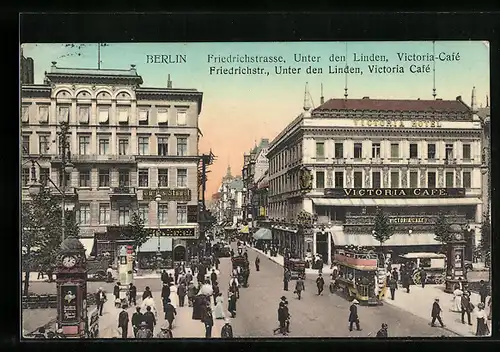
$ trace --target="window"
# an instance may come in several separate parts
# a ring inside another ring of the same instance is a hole
[[[138,140],[138,154],[141,155],[148,155],[149,153],[149,137],[139,137]]]
[[[50,170],[49,168],[40,168],[39,173],[40,171],[40,177],[39,175],[40,183],[45,187],[49,184]]]
[[[81,106],[80,108],[79,106],[78,116],[79,122],[82,124],[87,124],[89,123],[90,115],[90,106]]]
[[[381,152],[381,148],[380,143],[372,143],[372,158],[380,158]]]
[[[128,138],[119,138],[118,143],[118,149],[119,155],[128,155],[129,147],[129,142]]]
[[[436,145],[431,143],[427,145],[427,158],[433,160],[431,159],[436,159]]]
[[[27,187],[29,183],[30,179],[30,168],[23,168],[22,170],[22,174],[21,178],[22,184],[23,187]]]
[[[324,142],[316,142],[316,158],[323,158],[325,157],[324,150]]]
[[[99,107],[98,110],[98,119],[100,124],[109,124],[109,107]]]
[[[445,187],[450,188],[454,187],[454,172],[446,172],[445,179]]]
[[[119,186],[122,187],[128,187],[130,184],[130,171],[127,169],[121,169],[123,170],[119,170]]]
[[[128,124],[129,120],[129,108],[128,108],[123,107],[118,109],[118,123],[121,124]]]
[[[410,143],[409,150],[410,158],[418,158],[418,145],[413,143],[411,145]]]
[[[80,204],[79,215],[79,221],[81,225],[89,225],[90,223],[90,214],[91,216],[90,208],[90,204]]]
[[[99,204],[99,224],[101,224],[106,225],[110,223],[110,205],[108,204]]]
[[[69,122],[69,118],[70,108],[69,106],[59,106],[58,109],[58,122]]]
[[[463,159],[466,160],[470,160],[471,158],[471,148],[470,144],[463,144]]]
[[[325,186],[325,172],[323,171],[316,171],[316,188],[323,189]]]
[[[427,174],[427,187],[430,188],[435,188],[436,186],[436,173],[434,172],[428,171]]]
[[[177,125],[182,126],[187,124],[187,115],[186,111],[178,111],[177,114]]]
[[[48,135],[39,135],[39,153],[40,155],[48,153],[50,149],[50,136]]]
[[[29,154],[30,152],[30,136],[28,135],[23,135],[22,138],[22,153],[25,154]]]
[[[446,160],[450,161],[451,160],[453,159],[453,144],[446,144],[445,146],[445,150]]]
[[[21,116],[21,120],[24,124],[25,123],[29,122],[29,106],[22,106]]]
[[[139,187],[148,187],[149,181],[149,170],[147,169],[139,169],[138,174],[139,183]]]
[[[168,222],[168,204],[159,204],[158,207],[158,216],[159,224],[167,224]]]
[[[376,171],[372,172],[372,188],[381,188],[381,174],[379,171]]]
[[[177,137],[177,155],[180,156],[186,156],[187,154],[187,138],[185,137]]]
[[[149,205],[145,204],[141,205],[139,205],[138,214],[139,216],[142,220],[145,226],[146,225],[149,223]]]
[[[71,185],[71,173],[68,173],[64,172],[65,176],[66,175],[65,179],[65,183],[63,186],[63,173],[61,172],[59,172],[58,176],[59,186],[62,187],[67,187]]]
[[[109,144],[110,146],[110,142],[109,137],[100,137],[99,140],[99,155],[108,155],[110,151]]]
[[[129,207],[125,206],[120,206],[119,209],[119,225],[124,226],[128,225],[130,221],[129,219],[130,217],[130,211]]]
[[[335,172],[334,179],[335,184],[334,187],[337,188],[343,188],[344,186],[344,173],[341,171],[337,172]]]
[[[177,169],[177,187],[187,187],[187,169]]]
[[[464,171],[463,174],[463,188],[471,188],[471,172],[467,171]]]
[[[145,109],[140,109],[139,112],[139,125],[146,125],[148,124],[149,116],[149,110]]]
[[[187,205],[185,204],[178,204],[177,207],[177,224],[186,224],[187,222]]]
[[[157,119],[158,125],[167,125],[168,123],[168,111],[166,110],[158,110],[157,113]]]
[[[168,187],[168,169],[158,169],[158,187]]]
[[[79,175],[79,186],[82,187],[91,187],[90,170],[80,170]]]
[[[354,143],[354,157],[355,159],[359,159],[362,158],[362,143]]]
[[[168,137],[158,137],[158,155],[161,156],[167,156],[168,154]]]
[[[90,136],[79,136],[79,154],[82,155],[86,155],[90,154]]]
[[[100,169],[99,172],[99,187],[110,187],[110,178],[109,169]]]
[[[391,188],[399,188],[399,172],[395,171],[393,172],[391,172]]]
[[[356,188],[362,188],[363,186],[363,176],[361,171],[355,171],[354,174],[354,183],[353,187]]]
[[[39,122],[42,123],[48,123],[49,119],[49,107],[47,106],[40,106],[39,109]]]
[[[416,171],[411,171],[410,174],[410,178],[409,176],[410,182],[410,188],[418,188],[418,172]]]
[[[399,144],[397,143],[391,143],[391,158],[399,158]]]

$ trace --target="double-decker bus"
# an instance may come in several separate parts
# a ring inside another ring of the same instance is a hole
[[[338,275],[335,284],[337,290],[341,289],[345,297],[349,300],[357,299],[360,304],[373,305],[380,305],[380,291],[378,286],[377,269],[378,258],[376,254],[371,251],[360,249],[337,249],[334,255],[334,263],[338,268]]]

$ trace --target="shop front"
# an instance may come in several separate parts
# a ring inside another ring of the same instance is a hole
[[[272,243],[277,246],[278,252],[279,254],[284,256],[288,252],[292,258],[302,258],[304,254],[304,242],[303,237],[299,228],[297,225],[289,224],[282,224],[278,225],[271,225]]]

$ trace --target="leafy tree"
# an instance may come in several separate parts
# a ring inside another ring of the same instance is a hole
[[[453,234],[450,229],[450,225],[447,220],[445,216],[440,212],[438,215],[438,217],[434,226],[435,238],[435,240],[445,245],[453,239]]]
[[[490,214],[486,213],[483,215],[483,219],[481,227],[481,233],[480,250],[484,257],[485,261],[485,265],[489,266],[491,257],[491,224],[489,215]]]
[[[32,196],[30,201],[23,202],[21,216],[21,244],[23,248],[22,265],[25,276],[23,294],[27,295],[29,288],[29,276],[31,271],[41,269],[50,273],[56,264],[57,256],[60,247],[62,234],[62,214],[60,200],[53,195],[48,189],[42,189],[39,194]],[[74,217],[74,212],[65,211],[65,237],[73,236],[78,238],[79,229]]]
[[[379,242],[381,247],[394,233],[394,229],[390,222],[388,217],[381,208],[378,208],[376,214],[374,222],[374,228],[372,234],[375,239]]]
[[[133,212],[130,219],[129,226],[131,230],[131,235],[134,242],[133,245],[135,250],[147,241],[152,234],[150,230],[145,228],[144,220],[143,220],[138,212]]]

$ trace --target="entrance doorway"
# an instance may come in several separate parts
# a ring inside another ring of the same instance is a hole
[[[183,245],[179,245],[174,248],[173,253],[174,262],[177,262],[186,261],[186,249]]]
[[[324,264],[328,264],[330,260],[328,256],[328,237],[326,233],[316,233],[316,252],[322,256],[323,262]]]

